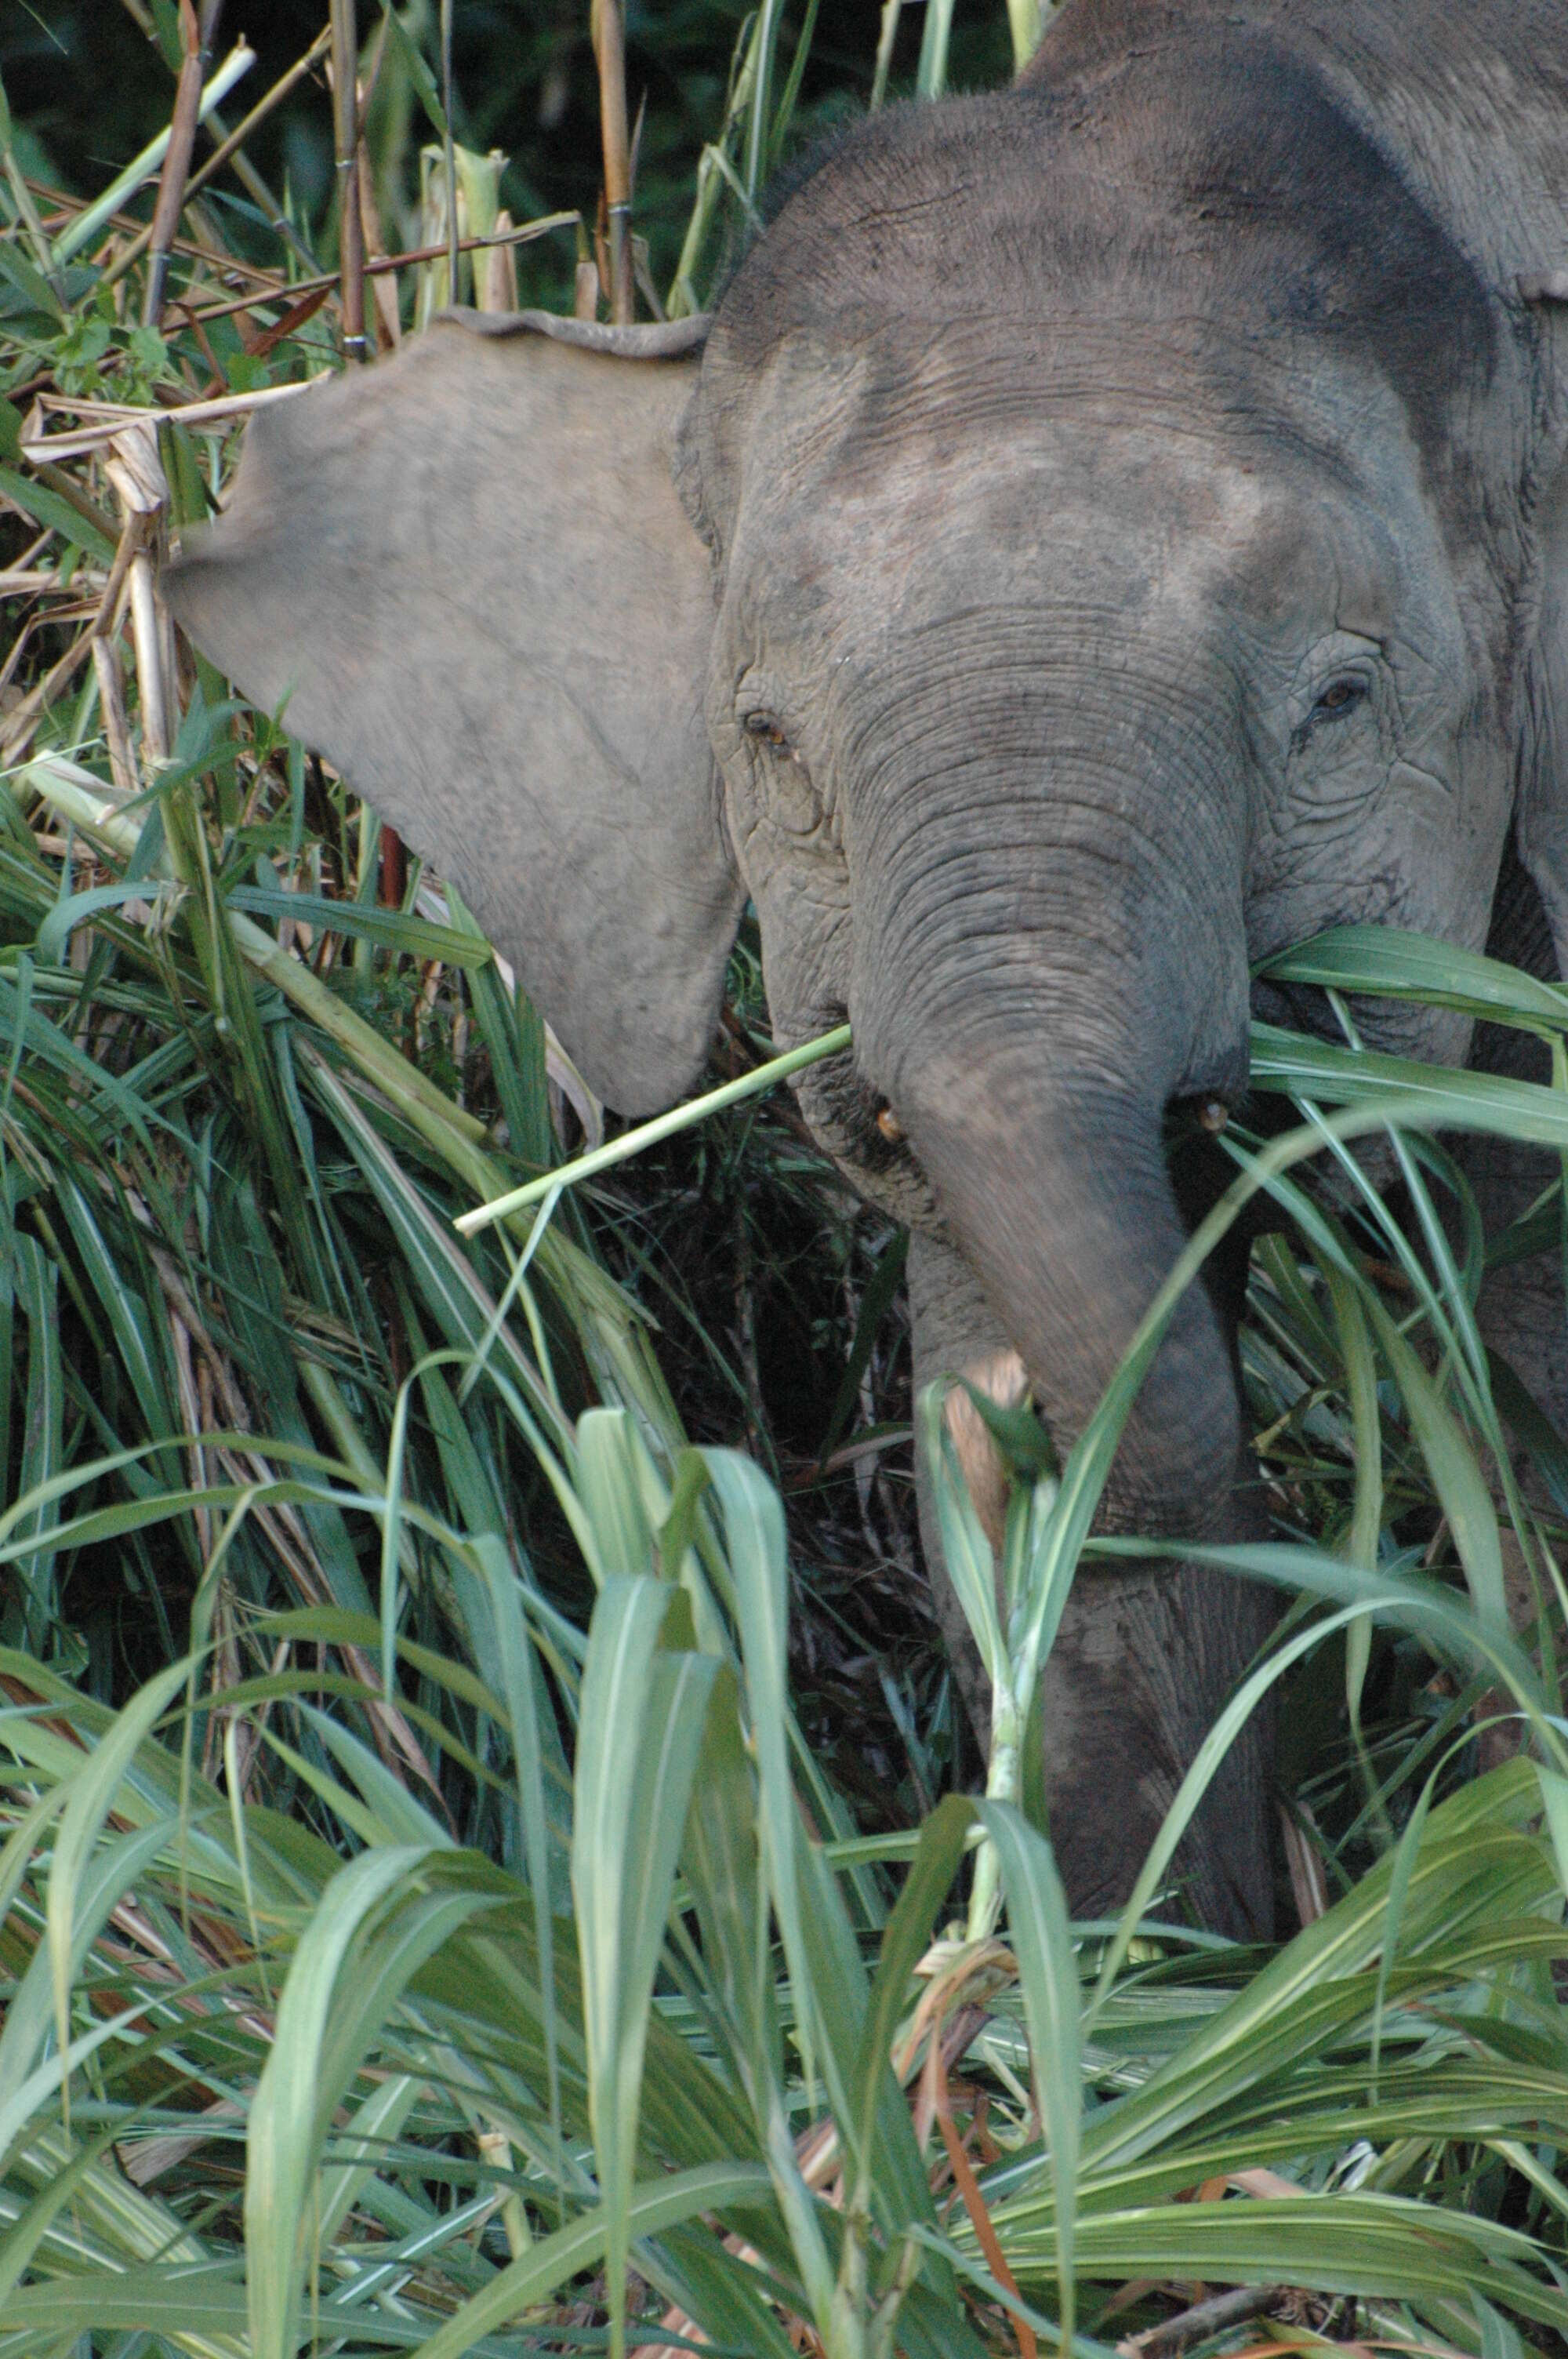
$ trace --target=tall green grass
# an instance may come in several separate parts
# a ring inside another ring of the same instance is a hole
[[[185,309],[145,324],[133,227],[51,212],[0,123],[11,223],[0,241],[7,668],[0,803],[0,2354],[604,2348],[935,2354],[1112,2345],[1230,2284],[1256,2288],[1271,2333],[1506,2354],[1568,2333],[1563,2189],[1568,2053],[1558,1990],[1568,1848],[1568,1744],[1560,1723],[1563,1450],[1483,1350],[1474,1304],[1485,1263],[1562,1236],[1560,1183],[1510,1237],[1485,1239],[1438,1125],[1568,1148],[1568,992],[1399,936],[1345,933],[1295,953],[1280,973],[1326,992],[1453,1001],[1549,1040],[1552,1087],[1432,1071],[1259,1027],[1253,1078],[1295,1112],[1282,1136],[1227,1134],[1237,1176],[1065,1466],[1018,1468],[1000,1595],[931,1402],[921,1405],[948,1546],[996,1698],[988,1791],[944,1798],[941,1709],[892,1696],[921,1804],[859,1824],[792,1692],[801,1638],[838,1608],[809,1573],[811,1452],[860,1451],[858,1548],[899,1426],[893,1240],[858,1233],[783,1117],[660,1147],[661,1162],[562,1187],[563,1136],[591,1137],[601,1116],[451,895],[384,854],[374,817],[200,664],[171,659],[145,560],[158,471],[136,443],[21,447],[34,396],[175,405],[289,381],[330,360],[335,303],[298,250],[331,245],[330,222],[267,223],[257,191],[188,205],[170,268]],[[1122,1418],[1177,1286],[1231,1219],[1267,1197],[1292,1224],[1257,1244],[1244,1362],[1280,1536],[1219,1560],[1282,1593],[1279,1635],[1207,1745],[1119,1921],[1074,1927],[1022,1771],[1028,1705],[1090,1528]],[[755,1201],[841,1240],[835,1407],[793,1468],[770,1425],[754,1332],[671,1277],[662,1238],[705,1183],[703,1158],[727,1161],[747,1265],[776,1250]],[[1238,1951],[1187,1927],[1171,1866],[1183,1823],[1246,1712],[1277,1682],[1301,1774],[1288,1788],[1301,1930],[1274,1953]],[[816,15],[765,6],[728,57],[669,306],[696,309],[790,137]],[[198,515],[232,456],[232,418],[168,418],[157,438],[169,520]],[[404,166],[446,117],[434,48],[388,47],[418,99]],[[1390,1126],[1411,1217],[1394,1224],[1346,1145]],[[733,973],[732,1065],[766,1054],[747,951]],[[929,8],[915,70],[935,92],[959,12]],[[1503,1715],[1530,1750],[1480,1776],[1478,1723]],[[544,1186],[476,1236],[454,1224],[479,1201]],[[399,274],[405,313],[440,297],[430,261]],[[1262,2332],[1198,2311],[1195,2349]],[[589,257],[592,223],[542,228]]]

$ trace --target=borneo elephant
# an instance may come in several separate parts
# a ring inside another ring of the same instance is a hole
[[[859,1189],[909,1223],[917,1372],[1019,1369],[1059,1442],[1081,1430],[1184,1234],[1161,1146],[1173,1100],[1234,1100],[1247,1089],[1250,963],[1337,921],[1383,921],[1481,949],[1498,919],[1506,948],[1568,973],[1568,5],[1554,0],[1073,0],[1013,92],[885,113],[844,138],[784,201],[707,321],[636,331],[455,315],[391,361],[257,418],[228,518],[188,551],[170,585],[178,619],[225,671],[312,744],[456,882],[607,1102],[630,1114],[665,1105],[693,1081],[708,1048],[737,913],[755,901],[775,1036],[793,1044],[849,1014],[855,1047],[799,1087],[813,1132]],[[1081,1575],[1049,1672],[1044,1720],[1052,1826],[1073,1901],[1092,1910],[1123,1895],[1195,1745],[1264,1626],[1241,1583],[1156,1561]],[[1188,1291],[1131,1418],[1103,1513],[1108,1527],[1184,1538],[1236,1532],[1246,1514],[1231,1301],[1223,1282]],[[1260,1739],[1232,1760],[1186,1856],[1195,1908],[1221,1928],[1266,1925],[1271,1888]],[[1485,1310],[1560,1425],[1568,1394],[1561,1302],[1551,1257],[1509,1272]],[[1425,1011],[1397,1032],[1400,1049],[1463,1062],[1465,1020]]]

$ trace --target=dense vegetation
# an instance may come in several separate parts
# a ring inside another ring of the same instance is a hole
[[[232,126],[320,35],[319,57],[200,187],[175,186],[150,240],[161,159],[111,185],[143,142],[167,129],[191,16],[153,0],[19,11],[0,49],[0,2351],[255,2353],[645,2347],[844,2354],[1195,2348],[1321,2339],[1494,2354],[1568,2337],[1563,1445],[1498,1382],[1474,1327],[1485,1264],[1561,1232],[1559,1185],[1522,1232],[1484,1238],[1460,1175],[1429,1132],[1440,1121],[1568,1147],[1568,993],[1407,939],[1344,935],[1299,952],[1280,971],[1337,995],[1405,991],[1482,1010],[1555,1043],[1558,1088],[1401,1066],[1260,1027],[1259,1105],[1295,1102],[1302,1125],[1227,1133],[1236,1183],[1191,1254],[1266,1189],[1291,1223],[1255,1245],[1245,1362],[1278,1537],[1237,1560],[1286,1609],[1271,1652],[1198,1765],[1124,1919],[1070,1927],[1023,1782],[978,1780],[922,1595],[911,1496],[901,1241],[816,1158],[784,1093],[750,1097],[600,1178],[463,1239],[455,1216],[553,1169],[604,1126],[595,1103],[449,891],[407,860],[330,772],[170,640],[153,559],[163,536],[207,512],[251,396],[339,362],[333,103],[320,73],[348,12],[304,0],[266,12],[260,61],[218,112]],[[459,292],[481,302],[581,300],[581,265],[611,279],[586,7],[453,9],[452,75],[434,5],[375,17],[361,58],[372,321],[401,332],[446,298],[449,186],[465,241]],[[723,0],[630,13],[630,92],[647,91],[633,227],[642,304],[701,300],[749,228],[769,175],[837,117],[881,97],[1001,76],[1035,31],[1033,10],[849,12]],[[1177,1835],[1230,1734],[1281,1681],[1287,1875],[1273,1953],[1242,1952],[1187,1926],[1169,1872]],[[978,1632],[1003,1705],[1031,1690],[1136,1380],[1134,1361],[1065,1469],[1020,1468],[999,1625],[972,1582]],[[743,936],[713,1082],[765,1060],[755,944]],[[1399,1220],[1341,1151],[1398,1117]],[[960,1484],[935,1448],[952,1559],[981,1550]]]

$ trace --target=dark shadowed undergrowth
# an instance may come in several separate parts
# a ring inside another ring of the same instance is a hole
[[[1568,1848],[1568,1734],[1559,1718],[1564,1448],[1479,1344],[1473,1308],[1484,1262],[1563,1236],[1561,1181],[1511,1236],[1486,1239],[1436,1127],[1491,1129],[1568,1152],[1568,991],[1387,934],[1328,937],[1278,967],[1347,1012],[1343,1045],[1258,1029],[1253,1119],[1227,1131],[1213,1232],[1260,1207],[1244,1370],[1276,1537],[1231,1560],[1281,1593],[1273,1647],[1213,1738],[1121,1922],[1071,1926],[1026,1776],[983,1768],[936,1649],[912,1512],[915,1429],[935,1451],[956,1567],[983,1561],[930,1404],[911,1402],[899,1234],[849,1199],[781,1093],[747,1101],[465,1243],[452,1220],[597,1139],[605,1116],[460,908],[314,759],[168,636],[151,559],[223,484],[247,398],[334,364],[342,325],[335,218],[251,164],[184,204],[157,324],[145,321],[154,183],[60,199],[36,136],[0,118],[0,593],[5,600],[0,792],[0,2354],[604,2349],[940,2354],[1116,2346],[1178,2317],[1192,2350],[1314,2343],[1507,2354],[1568,2336],[1568,2036],[1559,1995]],[[773,5],[682,21],[670,49],[698,123],[659,115],[641,301],[699,302],[796,135],[872,95],[877,41]],[[1182,1820],[1242,1716],[1279,1682],[1281,1944],[1245,1952],[1193,1929],[1169,1867]],[[968,1584],[1005,1730],[1023,1714],[1130,1397],[1131,1364],[1065,1468],[1017,1475],[1002,1627],[988,1578]],[[367,33],[372,143],[388,255],[444,240],[436,10]],[[510,303],[509,252],[559,301],[610,257],[575,188],[538,190],[457,155],[466,299]],[[1355,1049],[1355,994],[1453,998],[1552,1044],[1552,1087],[1438,1073]],[[769,1054],[754,941],[742,933],[711,1080],[730,1081]],[[943,7],[884,26],[893,87],[943,83]],[[440,259],[375,275],[380,335],[448,299]],[[1402,1213],[1394,1221],[1345,1146],[1395,1123]],[[1000,72],[1035,20],[974,10],[968,70]],[[457,130],[496,122],[461,6]],[[330,127],[328,98],[308,80],[284,103]],[[146,20],[178,64],[179,16],[151,0]]]

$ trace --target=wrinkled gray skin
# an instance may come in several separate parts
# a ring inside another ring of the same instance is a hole
[[[800,1091],[814,1132],[863,1192],[911,1223],[917,1375],[1021,1362],[1059,1443],[1080,1430],[1184,1236],[1160,1145],[1170,1101],[1244,1091],[1250,962],[1338,921],[1385,921],[1482,949],[1508,855],[1498,944],[1556,973],[1568,930],[1568,777],[1556,719],[1568,681],[1565,357],[1568,8],[1558,0],[1074,1],[1017,92],[885,115],[849,138],[790,199],[730,286],[700,357],[633,361],[464,323],[440,325],[401,358],[257,420],[231,517],[173,579],[179,619],[255,700],[276,706],[460,886],[604,1097],[630,1114],[666,1103],[699,1070],[740,904],[756,900],[775,1033],[788,1043],[850,1013],[856,1049]],[[1047,1680],[1044,1743],[1054,1831],[1073,1902],[1093,1911],[1123,1896],[1194,1746],[1266,1627],[1266,1609],[1226,1576],[1153,1563],[1081,1574]],[[1212,1538],[1247,1529],[1231,1296],[1223,1280],[1189,1292],[1132,1418],[1101,1519],[1109,1529]],[[1184,1858],[1195,1908],[1219,1928],[1265,1928],[1271,1913],[1261,1735],[1234,1757]],[[1568,1375],[1551,1258],[1505,1273],[1483,1315],[1560,1426]],[[1375,1038],[1453,1061],[1471,1047],[1458,1016],[1369,1013]],[[1493,1156],[1482,1174],[1499,1211],[1527,1201],[1539,1175]]]

